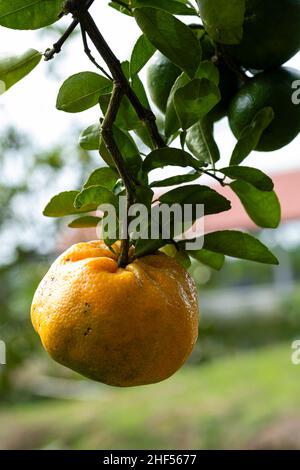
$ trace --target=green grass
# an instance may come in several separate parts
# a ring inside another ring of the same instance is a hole
[[[121,389],[99,386],[99,396],[97,400],[79,401],[44,401],[0,409],[0,448],[117,449],[180,449],[245,448],[263,430],[278,420],[298,413],[300,402],[300,366],[293,366],[290,361],[291,347],[289,343],[280,346],[220,359],[202,366],[185,367],[172,378],[160,384],[130,389]]]

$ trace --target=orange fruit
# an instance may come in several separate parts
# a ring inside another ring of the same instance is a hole
[[[47,352],[58,362],[92,379],[114,386],[135,386],[159,382],[167,378],[180,368],[189,356],[197,339],[198,329],[198,307],[196,286],[187,271],[173,258],[159,252],[135,260],[129,263],[126,268],[118,268],[117,261],[118,243],[114,245],[115,254],[110,251],[101,240],[73,245],[55,261],[37,289],[33,300],[31,312],[32,322]]]

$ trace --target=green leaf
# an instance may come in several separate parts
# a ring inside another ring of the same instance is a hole
[[[196,72],[195,78],[200,78],[198,79],[205,78],[212,82],[216,85],[219,85],[220,77],[219,69],[213,63],[211,60],[205,60],[200,63],[199,67]]]
[[[51,24],[59,19],[58,16],[62,10],[63,0],[0,0],[0,25],[4,26],[8,28],[26,30],[30,29],[31,30],[41,28]]]
[[[201,17],[206,30],[214,41],[226,44],[237,44],[242,40],[243,32],[243,26],[245,11],[245,6],[246,0],[197,0]]]
[[[140,126],[141,122],[138,117],[134,109],[126,96],[125,95],[123,99],[122,99],[115,123],[116,126],[124,130],[133,130]],[[104,95],[99,98],[99,102],[103,115],[105,115],[107,111],[111,95]]]
[[[106,147],[106,146],[102,138],[100,140],[99,154],[100,156],[107,165],[111,168],[115,168],[115,164],[110,153]]]
[[[172,88],[168,99],[165,118],[165,134],[168,139],[177,132],[180,127],[180,123],[178,118],[174,104],[174,96],[177,91],[184,86],[189,83],[190,79],[185,73],[182,73],[176,80]]]
[[[246,126],[242,131],[239,139],[235,147],[231,157],[230,165],[237,165],[241,163],[257,146],[264,131],[270,124],[274,118],[274,110],[270,107],[265,107],[258,112],[249,125]]]
[[[150,184],[150,187],[165,187],[179,185],[184,183],[191,182],[199,178],[199,176],[200,176],[198,172],[192,172],[194,173],[190,173],[182,175],[173,176],[160,181],[155,181]]]
[[[151,254],[158,250],[169,242],[168,240],[154,239],[155,240],[149,239],[138,239],[135,244],[135,255],[137,258]]]
[[[150,42],[145,35],[141,35],[138,39],[133,49],[130,62],[130,73],[131,77],[139,73],[153,55],[156,49]]]
[[[106,188],[112,191],[114,187],[119,178],[118,172],[114,169],[106,167],[102,167],[104,168],[99,168],[92,172],[88,179],[84,185],[84,188],[87,188],[91,186],[99,185]]]
[[[141,203],[145,205],[148,209],[150,213],[154,193],[153,191],[149,186],[143,185],[137,185],[135,189],[136,204],[137,203]]]
[[[73,228],[88,228],[97,227],[98,224],[101,220],[101,218],[92,216],[82,216],[84,217],[80,217],[74,220],[70,223],[69,222],[68,227]]]
[[[166,147],[164,148],[156,149],[148,155],[144,161],[142,166],[144,171],[149,172],[153,170],[158,168],[162,168],[166,166],[174,166],[187,167],[189,166],[195,169],[199,169],[200,165],[198,160],[194,159],[190,154],[182,150],[174,148]]]
[[[251,184],[258,189],[262,191],[271,191],[274,189],[274,185],[272,179],[260,170],[251,167],[239,166],[232,166],[224,168],[217,170],[233,180],[242,180]]]
[[[131,135],[126,131],[115,126],[113,126],[113,133],[117,144],[127,164],[136,172],[141,168],[142,160],[139,151]],[[101,138],[101,128],[99,123],[90,126],[81,133],[79,140],[80,146],[86,150],[99,150],[101,156],[106,163],[111,167],[115,166],[112,158],[103,141]]]
[[[219,88],[211,81],[205,78],[199,79],[198,78],[193,80],[183,87],[177,90],[174,95],[174,104],[182,129],[186,130],[209,113],[221,99]]]
[[[230,184],[231,188],[240,199],[246,211],[250,217],[258,226],[266,228],[277,228],[280,222],[281,216],[281,210],[279,201],[274,191],[261,191],[245,181],[237,180]]]
[[[181,249],[176,252],[175,258],[179,264],[180,264],[186,269],[187,269],[191,266],[191,262],[189,254],[186,250],[182,249]]]
[[[72,113],[81,112],[94,106],[98,103],[99,97],[111,93],[112,89],[112,82],[105,77],[93,72],[81,72],[71,76],[65,81],[60,89],[57,99],[56,107],[60,110]]]
[[[150,107],[147,95],[143,83],[140,79],[138,75],[135,75],[130,82],[132,88],[135,93],[144,107],[149,108],[151,108]]]
[[[142,165],[142,159],[138,148],[135,142],[131,136],[128,132],[115,126],[114,125],[113,130],[114,137],[119,149],[121,152],[124,160],[134,174],[137,174],[140,169]]]
[[[25,52],[21,54],[17,55],[3,55],[0,59],[0,93],[7,90],[16,83],[27,75],[37,66],[41,59],[42,55],[41,53],[33,49],[30,49]]]
[[[201,60],[201,48],[200,43],[190,28],[169,13],[159,9],[147,7],[145,8],[135,8],[134,15],[138,25],[151,43],[170,60],[184,71],[193,79]]]
[[[80,191],[67,191],[58,194],[52,198],[43,211],[43,215],[50,217],[59,217],[76,214],[84,212],[88,212],[97,208],[97,206],[90,206],[86,207],[82,210],[78,208],[75,208],[74,203],[77,196],[79,195]]]
[[[96,186],[91,186],[82,190],[77,196],[74,203],[75,207],[79,209],[84,209],[91,205],[97,207],[103,204],[110,204],[117,208],[118,208],[118,199],[116,195],[111,191],[104,187],[99,185],[94,185]]]
[[[214,214],[229,210],[231,207],[230,201],[218,193],[214,190],[206,186],[200,185],[189,185],[174,189],[162,195],[159,199],[161,203],[173,204],[177,203],[181,205],[187,204],[191,204],[194,206],[197,204],[204,204],[204,215]]]
[[[113,1],[109,2],[109,6],[120,12],[129,16],[133,16],[133,14],[130,8],[130,3],[129,5],[128,0],[124,0],[121,5],[115,1]],[[123,5],[124,3],[124,7]]]
[[[187,132],[186,140],[186,144],[191,153],[202,162],[206,162],[212,165],[218,161],[220,157],[220,152],[218,147],[214,138],[213,124],[207,115],[205,117],[192,126]]]
[[[166,11],[175,15],[197,15],[196,10],[187,4],[186,0],[133,0],[133,7],[149,7],[158,8]]]
[[[189,255],[193,258],[205,265],[210,267],[211,268],[216,270],[220,270],[223,266],[225,261],[225,256],[222,254],[213,252],[205,249],[200,249],[202,250],[188,250]]]
[[[246,233],[235,231],[226,230],[224,231],[213,232],[206,235],[204,241],[204,249],[226,255],[231,257],[264,263],[277,265],[279,264],[277,258],[271,253],[267,247],[254,237]]]
[[[100,136],[101,138],[100,129],[100,124],[99,122],[89,126],[81,132],[79,139],[79,146],[85,150],[91,151],[94,150],[99,150],[100,146]]]
[[[174,102],[174,97],[176,92],[190,82],[190,78],[183,72],[177,79],[174,84],[172,88],[168,99],[166,112],[165,123],[165,134],[167,138],[173,135],[179,130],[180,124],[175,107]],[[219,72],[216,66],[215,66],[209,61],[202,61],[197,71],[195,77],[199,79],[205,78],[213,83],[217,86],[219,82]]]
[[[123,0],[119,3],[116,1],[112,0],[109,5],[122,13],[132,16],[132,9],[140,7],[149,7],[158,8],[166,11],[173,14],[178,15],[196,15],[197,17],[197,12],[187,0]]]
[[[149,149],[154,150],[155,148],[155,146],[152,140],[149,130],[145,124],[145,123],[140,121],[139,126],[134,129],[133,130],[136,136],[140,139],[142,143],[146,145]]]

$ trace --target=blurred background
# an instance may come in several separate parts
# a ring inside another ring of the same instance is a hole
[[[118,389],[91,382],[52,361],[44,351],[31,325],[29,315],[31,300],[36,287],[52,261],[68,244],[96,236],[89,232],[66,229],[68,220],[58,221],[44,218],[41,211],[51,196],[63,190],[79,188],[91,171],[102,164],[97,153],[81,151],[77,144],[80,130],[98,120],[97,110],[93,109],[78,115],[65,114],[55,109],[56,94],[63,80],[73,73],[94,69],[83,54],[79,33],[75,33],[63,52],[51,63],[43,63],[28,77],[0,97],[0,339],[6,343],[7,365],[0,365],[0,449],[141,449],[300,448],[300,366],[291,364],[292,342],[300,337],[300,172],[299,137],[286,148],[269,154],[253,153],[245,162],[265,171],[273,177],[283,210],[283,221],[279,230],[255,232],[257,236],[271,247],[280,259],[280,267],[270,267],[248,262],[228,260],[222,272],[214,272],[198,263],[192,264],[191,271],[199,290],[201,313],[199,342],[188,364],[172,378],[160,384],[130,389]],[[121,60],[128,59],[133,45],[140,33],[133,20],[109,8],[106,2],[96,2],[92,10],[104,35]],[[22,51],[30,46],[43,51],[57,39],[69,21],[64,19],[55,25],[38,32],[14,31],[0,28],[1,51]],[[235,200],[231,214],[208,220],[208,228],[233,227],[251,231],[255,229]],[[222,162],[226,165],[235,142],[225,119],[216,125],[216,137],[221,146]],[[300,68],[300,56],[295,56],[289,65]]]

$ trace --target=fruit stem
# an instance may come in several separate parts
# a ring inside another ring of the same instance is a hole
[[[216,45],[217,49],[217,57],[223,60],[224,62],[227,66],[239,79],[243,83],[247,83],[250,79],[232,59],[226,52],[223,45],[222,44],[218,44]]]

